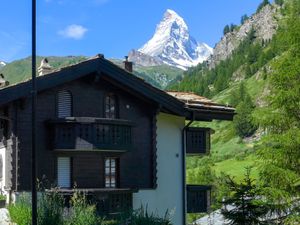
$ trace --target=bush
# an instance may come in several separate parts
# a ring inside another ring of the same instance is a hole
[[[16,204],[12,204],[8,206],[9,213],[12,221],[18,224],[19,225],[27,225],[31,224],[31,206],[29,196],[24,194],[25,195],[21,195],[20,198]]]
[[[41,225],[59,225],[63,224],[64,201],[62,194],[59,194],[56,190],[52,192],[42,192],[38,202],[38,224]]]
[[[141,207],[140,209],[136,210],[123,214],[119,220],[119,225],[129,225],[127,224],[134,225],[172,225],[170,221],[170,216],[167,210],[164,217],[162,218],[161,218],[153,213],[149,214],[147,208]]]
[[[104,220],[97,216],[96,211],[96,206],[88,203],[87,199],[84,193],[79,192],[75,192],[72,197],[71,200],[71,206],[69,216],[66,220],[66,225],[101,225],[103,221]]]
[[[71,199],[69,212],[64,212],[63,197],[56,191],[51,192],[42,192],[38,200],[38,224],[41,225],[171,225],[168,212],[165,215],[163,219],[153,214],[150,214],[143,208],[125,213],[120,216],[118,220],[107,220],[97,215],[96,206],[88,202],[84,193],[76,192],[73,195]],[[23,194],[17,202],[17,203],[9,205],[8,208],[12,222],[16,223],[19,225],[31,225],[31,203],[29,195]]]

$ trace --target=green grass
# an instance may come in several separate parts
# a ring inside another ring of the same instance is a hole
[[[245,80],[244,79],[245,84],[245,88],[246,86],[248,92],[254,101],[259,97],[260,97],[264,90],[264,89],[267,85],[267,79],[265,80],[260,78],[258,79],[257,80],[256,75],[255,75],[251,77]],[[237,82],[233,84],[228,88],[222,91],[213,97],[213,100],[220,103],[227,104],[230,102],[231,92],[239,87],[239,82]]]
[[[213,169],[218,177],[222,174],[220,173],[225,173],[231,176],[233,176],[236,181],[242,181],[243,178],[247,167],[251,167],[251,176],[253,179],[257,179],[259,174],[258,171],[258,167],[260,164],[260,162],[253,154],[241,160],[239,160],[235,158],[230,159],[220,162],[214,164]]]

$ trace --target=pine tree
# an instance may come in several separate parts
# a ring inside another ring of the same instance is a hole
[[[251,171],[250,168],[247,168],[243,182],[239,183],[235,182],[232,178],[228,176],[224,177],[223,185],[227,186],[229,196],[226,196],[222,202],[225,207],[221,211],[222,215],[229,221],[228,225],[251,225],[270,224],[270,222],[264,221],[264,219],[269,211],[269,207],[265,201],[258,197],[260,194],[260,190],[255,184],[254,180],[250,176]]]
[[[241,24],[244,24],[247,19],[249,18],[247,14],[246,14],[242,16],[241,19]]]
[[[282,24],[278,34],[278,44],[282,45],[287,50],[273,63],[272,68],[273,72],[270,77],[270,84],[271,92],[269,96],[269,106],[261,110],[257,115],[260,125],[266,128],[267,134],[264,139],[259,151],[259,156],[263,162],[261,170],[261,178],[262,184],[268,186],[265,190],[265,195],[273,204],[274,210],[281,213],[282,221],[286,220],[291,224],[300,224],[292,221],[300,221],[300,210],[299,206],[300,196],[300,103],[300,9],[300,0],[292,0],[286,10],[287,20]]]
[[[226,25],[223,30],[223,34],[225,35],[230,32],[230,28],[229,25]]]
[[[270,4],[269,0],[263,0],[263,2],[259,5],[257,9],[257,13],[261,11],[261,9],[265,7],[265,6]]]

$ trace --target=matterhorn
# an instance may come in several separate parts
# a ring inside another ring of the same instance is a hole
[[[188,27],[183,18],[178,15],[175,11],[168,9],[164,14],[163,18],[156,28],[155,34],[153,36],[146,44],[136,51],[137,50],[132,50],[129,54],[129,59],[138,64],[145,66],[153,66],[162,64],[166,64],[172,66],[185,70],[190,67],[194,66],[208,59],[213,52],[213,49],[204,43],[199,43],[190,35]]]

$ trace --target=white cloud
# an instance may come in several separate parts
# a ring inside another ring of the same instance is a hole
[[[80,25],[73,24],[68,26],[63,30],[61,30],[57,33],[60,35],[66,38],[70,38],[73,39],[78,40],[82,39],[88,30],[88,29]]]

